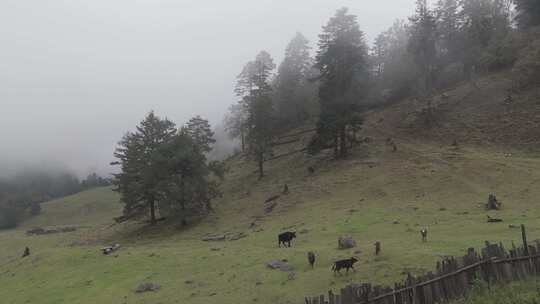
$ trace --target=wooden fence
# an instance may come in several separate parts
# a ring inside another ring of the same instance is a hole
[[[327,295],[305,298],[305,304],[433,304],[463,297],[471,290],[475,281],[480,280],[487,282],[488,286],[495,283],[506,283],[517,280],[522,280],[540,273],[540,241],[535,241],[535,246],[528,246],[526,239],[525,230],[522,225],[523,245],[517,248],[512,244],[512,249],[507,251],[502,244],[491,244],[486,241],[486,245],[479,254],[474,248],[469,248],[466,255],[458,259],[451,257],[438,262],[435,272],[429,272],[423,276],[415,277],[409,274],[405,280],[392,286],[373,286],[369,284],[351,284],[340,290],[339,294],[335,294],[330,290]]]

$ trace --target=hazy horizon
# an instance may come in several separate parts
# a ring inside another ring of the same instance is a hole
[[[369,43],[379,33],[389,27],[395,19],[403,19],[413,13],[415,0],[348,1],[253,1],[246,0],[226,1],[174,1],[170,0],[110,1],[36,1],[4,0],[0,5],[0,101],[3,116],[0,122],[0,177],[25,164],[60,164],[82,175],[95,171],[107,175],[116,142],[151,110],[180,124],[196,114],[208,118],[213,125],[219,123],[228,106],[236,101],[233,91],[235,79],[245,62],[250,60],[262,49],[268,51],[279,65],[286,45],[297,31],[302,32],[315,48],[321,28],[338,8],[345,6],[356,15]]]

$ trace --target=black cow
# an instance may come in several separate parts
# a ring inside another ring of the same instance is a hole
[[[427,241],[427,229],[425,228],[420,231],[422,237],[422,241],[425,242]]]
[[[278,235],[278,246],[281,247],[282,242],[284,246],[287,247],[291,247],[291,240],[295,238],[296,238],[296,232],[285,232]]]
[[[340,260],[335,262],[332,268],[333,269],[335,275],[336,271],[339,274],[341,269],[346,268],[346,272],[348,273],[348,272],[351,267],[354,271],[355,270],[353,266],[358,260],[354,257],[349,258],[351,259]]]
[[[312,268],[314,267],[315,259],[315,254],[311,251],[307,253],[308,261]]]

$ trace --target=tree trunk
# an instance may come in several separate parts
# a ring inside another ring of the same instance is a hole
[[[334,133],[334,157],[335,159],[339,158],[338,140],[338,134],[336,133]]]
[[[156,222],[155,209],[155,202],[154,198],[151,198],[149,202],[150,208],[150,218],[151,216],[150,223],[151,225],[155,225],[157,221]]]
[[[244,154],[245,150],[245,139],[244,130],[245,129],[241,128],[241,145],[242,151]]]
[[[264,176],[264,170],[263,165],[264,161],[264,157],[263,153],[259,153],[258,158],[259,175],[259,179],[262,179]]]
[[[346,156],[347,154],[347,146],[346,131],[346,127],[344,126],[342,126],[340,130],[340,157],[342,158]]]

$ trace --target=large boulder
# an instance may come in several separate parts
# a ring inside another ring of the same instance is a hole
[[[338,240],[338,248],[341,249],[348,249],[356,247],[356,243],[354,239],[350,236],[340,236]]]

